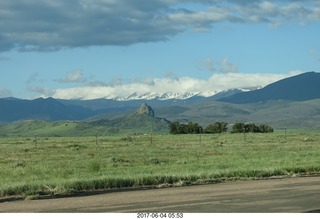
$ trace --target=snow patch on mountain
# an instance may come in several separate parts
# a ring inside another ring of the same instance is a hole
[[[111,99],[119,101],[139,100],[151,100],[155,99],[160,100],[179,99],[183,100],[184,99],[188,99],[194,96],[196,96],[200,94],[199,92],[195,93],[194,92],[178,93],[173,93],[169,92],[163,93],[157,94],[159,93],[150,93],[138,94],[136,91],[128,96],[118,96]]]
[[[262,88],[260,87],[255,87],[253,88],[241,88],[231,89],[220,92],[216,91],[208,92],[195,92],[175,93],[171,92],[159,93],[146,93],[140,94],[136,92],[133,93],[128,96],[119,96],[111,98],[112,99],[117,101],[121,101],[142,100],[172,100],[170,99],[185,100],[191,98],[195,96],[206,97],[210,97],[223,93],[231,93],[231,92],[235,93],[242,92],[246,92]],[[238,92],[233,92],[236,90]]]

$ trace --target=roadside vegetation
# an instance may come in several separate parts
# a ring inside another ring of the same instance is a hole
[[[278,131],[271,133],[237,133],[173,135],[166,134],[162,135],[151,133],[144,135],[131,135],[80,137],[29,137],[0,138],[0,197],[21,196],[30,199],[45,195],[71,194],[80,192],[115,189],[115,188],[152,186],[157,187],[175,186],[219,182],[225,180],[252,179],[260,179],[275,176],[287,176],[306,175],[320,173],[319,151],[320,134],[316,132],[301,132]]]

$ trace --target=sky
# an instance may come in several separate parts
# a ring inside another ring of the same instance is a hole
[[[0,97],[14,97],[28,99],[52,97],[66,99],[90,99],[123,97],[131,94],[158,93],[199,93],[205,97],[227,89],[263,86],[284,78],[310,71],[320,72],[320,0],[224,0],[54,0],[0,0]]]

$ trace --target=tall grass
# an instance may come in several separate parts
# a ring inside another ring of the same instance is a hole
[[[20,196],[66,194],[86,191],[105,190],[117,188],[152,186],[181,186],[196,183],[210,183],[225,180],[266,178],[271,176],[286,175],[296,175],[320,173],[319,151],[320,134],[303,132],[287,133],[286,140],[282,132],[270,134],[247,134],[246,139],[240,134],[228,134],[202,135],[201,140],[198,135],[153,135],[152,144],[148,135],[99,137],[97,146],[95,137],[63,138],[38,138],[36,146],[33,138],[0,138],[0,196]]]

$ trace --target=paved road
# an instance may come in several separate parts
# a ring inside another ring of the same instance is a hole
[[[217,184],[195,186],[135,191],[117,192],[81,197],[77,197],[43,200],[23,201],[19,201],[0,203],[0,212],[102,212],[115,213],[119,212],[123,213],[128,212],[132,213],[137,212],[191,212],[202,213],[207,212],[211,213],[218,212],[260,212],[264,213],[271,212],[304,212],[320,210],[320,177],[303,177],[299,178],[291,178],[256,181],[247,181],[229,182]]]

